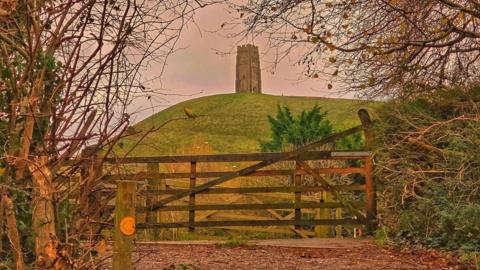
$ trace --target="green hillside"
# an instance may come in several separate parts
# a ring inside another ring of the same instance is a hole
[[[259,139],[269,139],[270,131],[267,116],[276,114],[277,104],[287,106],[296,114],[317,104],[328,112],[328,117],[337,131],[359,124],[356,113],[359,108],[374,106],[371,102],[357,100],[305,97],[277,96],[261,94],[221,94],[189,100],[170,107],[146,119],[135,125],[135,131],[146,131],[154,125],[158,126],[170,119],[184,116],[184,107],[191,108],[196,114],[205,116],[194,119],[177,120],[170,123],[156,132],[149,134],[143,142],[131,155],[138,156],[197,153],[203,149],[208,148],[209,152],[224,153],[254,152],[259,150]],[[136,135],[122,141],[123,149],[129,149],[140,135]]]

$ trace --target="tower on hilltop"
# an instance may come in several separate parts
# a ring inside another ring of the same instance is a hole
[[[237,47],[236,70],[236,75],[235,88],[237,93],[261,93],[261,76],[259,54],[258,47],[250,44],[239,46]]]

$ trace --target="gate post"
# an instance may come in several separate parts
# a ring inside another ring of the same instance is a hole
[[[113,270],[129,270],[133,269],[132,262],[132,253],[134,245],[135,229],[135,203],[136,183],[131,181],[130,182],[122,181],[117,183],[117,190],[115,204],[115,226],[114,235],[113,258]]]
[[[190,181],[190,189],[191,189],[195,188],[196,184],[196,161],[191,161]],[[195,221],[195,210],[190,208],[189,213],[189,222],[188,231],[192,233],[195,229],[194,225]],[[191,192],[189,196],[189,206],[194,208],[195,204],[195,193]]]
[[[375,181],[373,175],[373,157],[369,157],[365,159],[365,177],[366,199],[366,216],[367,222],[366,226],[367,232],[371,233],[372,232],[377,229],[377,223],[376,218],[377,214],[376,197],[376,190]],[[357,112],[363,127],[365,138],[365,149],[372,150],[373,146],[373,139],[374,139],[372,127],[373,123],[367,110],[365,109],[361,109]]]
[[[366,200],[366,204],[367,232],[372,232],[377,229],[376,214],[377,216],[376,195],[376,189],[374,180],[373,175],[373,167],[372,156],[365,159],[365,178]]]

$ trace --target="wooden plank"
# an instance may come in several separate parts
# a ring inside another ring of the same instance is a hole
[[[297,191],[295,193],[295,197],[294,201],[296,206],[294,211],[295,215],[295,221],[297,222],[294,226],[296,230],[300,229],[301,214],[301,205],[300,207],[301,201],[301,192]],[[298,188],[302,186],[302,176],[295,173],[293,176],[294,178],[294,186]],[[300,165],[296,162],[296,170],[300,169]]]
[[[293,232],[290,230],[277,227],[267,226],[269,227],[253,226],[226,226],[224,227],[220,226],[218,227],[214,227],[216,228],[229,230],[248,231],[258,232],[275,233],[293,235]],[[306,235],[311,236],[315,235],[314,234],[314,233],[308,231],[304,231]]]
[[[287,226],[294,225],[298,222],[294,220],[237,220],[233,221],[209,221],[195,222],[195,227],[214,227],[237,226]],[[301,220],[299,225],[303,226],[322,225],[329,225],[352,224],[364,224],[358,219],[330,219],[328,220]],[[166,223],[148,224],[144,223],[136,225],[139,228],[179,228],[188,227],[189,223],[187,222],[178,222],[174,223]]]
[[[332,229],[328,226],[318,225],[319,226],[315,226],[315,237],[318,238],[329,238],[330,236],[330,229]],[[322,209],[316,209],[316,219],[330,219],[331,217],[331,209],[321,208]],[[320,201],[320,203],[327,203],[332,202],[331,194],[329,192],[323,191],[321,195],[322,197]]]
[[[184,178],[186,179],[190,177],[190,172],[166,173],[154,173],[138,172],[140,173],[128,174],[108,174],[103,177],[104,180],[139,180],[143,181],[146,180],[169,179],[180,179]],[[325,173],[330,174],[335,173],[344,175],[356,173],[364,174],[366,170],[362,167],[350,167],[346,168],[323,168],[315,169],[315,173]],[[242,177],[274,176],[284,176],[293,175],[294,170],[258,170]],[[196,174],[197,178],[207,178],[220,177],[228,173],[233,173],[233,171],[218,171],[216,172],[197,172]],[[302,175],[307,175],[308,173],[303,170],[299,170],[295,173]]]
[[[342,225],[337,225],[335,228],[335,237],[338,238],[343,238],[342,233]],[[336,209],[335,210],[335,219],[343,219],[342,208],[338,208]]]
[[[296,228],[294,227],[296,226],[289,226],[290,229],[295,233],[303,238],[309,238],[307,234],[303,230]],[[279,214],[279,213],[272,209],[267,209],[267,210],[272,216],[278,220],[288,220],[291,218],[286,218]],[[262,201],[255,197],[251,196],[251,197],[254,201],[258,203],[262,203]]]
[[[212,219],[214,217],[217,219],[221,219],[240,220],[268,220],[272,219],[270,217],[255,215],[241,214],[233,212],[221,212],[217,211],[216,213],[212,215]]]
[[[120,224],[123,219],[127,217],[134,218],[135,220],[135,201],[136,183],[132,182],[118,182],[115,206],[115,227],[114,236],[113,259],[113,270],[126,270],[133,269],[132,260],[132,253],[134,246],[134,242],[135,234],[129,235],[125,235],[120,229]]]
[[[283,193],[306,192],[314,192],[325,191],[328,189],[322,186],[308,187],[304,186],[300,187],[291,186],[289,187],[256,187],[234,188],[209,188],[202,192],[202,194],[227,194],[238,193],[242,194],[249,193]],[[334,185],[334,188],[340,191],[361,191],[365,190],[365,185],[357,184],[353,184],[349,185]],[[187,191],[192,191],[189,189],[171,189],[169,190],[154,191],[150,191],[147,195],[152,194],[152,195],[161,194],[174,194]]]
[[[333,142],[339,139],[344,137],[355,133],[361,131],[361,126],[357,126],[344,131],[340,132],[299,148],[295,150],[290,152],[282,153],[274,158],[266,160],[260,162],[235,172],[225,174],[224,176],[220,177],[209,182],[196,187],[194,191],[196,193],[201,192],[209,188],[223,183],[238,177],[250,174],[258,170],[277,162],[287,160],[292,158],[297,157],[302,154],[311,149],[315,149],[315,148],[325,144]],[[181,193],[175,194],[153,205],[153,210],[160,208],[164,205],[189,195],[192,192],[185,192]]]
[[[273,193],[256,193],[250,194],[248,195],[253,195],[253,194],[258,197],[267,198],[272,198],[276,200],[276,201],[283,200],[293,200],[294,198],[294,194],[282,193],[275,193],[271,192]],[[301,195],[302,201],[309,201],[314,202],[318,201],[315,196],[309,195]]]
[[[146,211],[146,223],[159,223],[166,220],[166,216],[165,213],[159,212],[152,212]],[[149,194],[158,190],[165,190],[165,180],[161,180],[157,183],[148,183],[147,188],[147,192]],[[148,240],[160,240],[165,232],[158,229],[148,230]],[[158,163],[148,163],[147,166],[147,171],[151,173],[158,172],[160,168]],[[159,195],[154,196],[141,196],[146,198],[146,205],[150,205],[154,203],[159,200]]]
[[[331,156],[332,158],[339,157],[346,157],[350,158],[353,157],[357,157],[362,159],[366,157],[371,156],[372,153],[369,151],[347,151],[349,152],[341,151],[333,151],[331,152]]]
[[[247,153],[225,154],[201,155],[188,155],[166,156],[135,157],[113,158],[105,158],[105,162],[109,163],[118,164],[141,163],[188,163],[192,161],[201,162],[235,162],[254,161],[258,161],[283,158],[284,152],[275,152],[265,153]],[[337,153],[343,152],[347,153],[351,152],[356,154],[350,155],[344,154],[343,157],[350,157],[354,159],[363,157],[359,151],[310,151],[308,152],[302,151],[303,153],[294,157],[289,157],[283,160],[309,160],[328,159],[332,159],[332,152]],[[337,133],[341,136],[336,136],[336,139],[352,134],[361,130],[359,126],[348,130],[348,132],[343,132]],[[312,147],[306,148],[306,150],[314,148],[321,145],[315,145]],[[372,154],[364,151],[364,157]],[[344,134],[348,133],[352,129],[355,131],[346,135]],[[75,162],[71,160],[67,162]],[[321,140],[317,142],[323,142]],[[312,145],[316,143],[315,141]]]
[[[191,164],[190,181],[190,190],[194,189],[196,185],[196,162],[192,160]],[[188,232],[193,232],[195,229],[194,225],[195,221],[195,211],[192,207],[189,211],[189,221],[190,225],[188,228]],[[195,193],[191,192],[189,196],[189,206],[194,207],[195,205]]]
[[[335,202],[322,203],[314,202],[304,202],[300,203],[281,203],[259,204],[220,204],[198,205],[190,206],[192,205],[166,205],[154,211],[186,211],[193,210],[197,211],[214,210],[245,210],[268,209],[287,209],[310,208],[339,208],[344,207],[341,203]],[[139,212],[145,210],[150,211],[149,207],[145,208],[137,208]],[[362,207],[365,204],[361,203]]]
[[[199,221],[205,220],[206,219],[218,212],[218,210],[211,210],[204,212],[196,219]],[[225,203],[225,204],[229,204],[233,203],[237,201],[243,197],[242,195],[237,195],[235,196],[231,196]]]

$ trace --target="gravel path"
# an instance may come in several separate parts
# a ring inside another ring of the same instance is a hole
[[[389,249],[380,248],[368,241],[336,240],[308,240],[303,242],[296,240],[290,243],[295,247],[284,247],[289,243],[284,240],[268,240],[257,242],[252,246],[229,247],[225,245],[213,245],[209,242],[181,242],[154,244],[137,244],[135,255],[135,269],[155,270],[153,269],[168,270],[180,269],[187,270],[193,269],[244,270],[264,269],[287,270],[313,269],[332,270],[355,269],[363,270],[404,269],[475,269],[459,265],[454,257],[433,251],[411,252],[402,252]],[[316,247],[310,247],[315,243]]]

